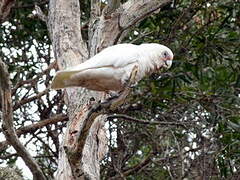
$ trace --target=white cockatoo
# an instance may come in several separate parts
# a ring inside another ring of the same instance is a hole
[[[154,43],[147,44],[136,45],[132,44],[120,44],[108,47],[85,62],[80,64],[73,67],[67,68],[66,70],[58,71],[55,76],[51,85],[52,89],[58,89],[70,87],[76,87],[78,86],[87,88],[91,90],[102,91],[108,92],[109,91],[119,91],[123,90],[125,86],[131,75],[133,68],[137,67],[137,70],[135,80],[137,82],[147,75],[157,71],[162,68],[170,68],[172,64],[173,54],[171,50],[167,47],[163,45]]]

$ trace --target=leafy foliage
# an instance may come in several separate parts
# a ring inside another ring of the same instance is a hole
[[[159,122],[159,125],[144,125],[130,124],[120,119],[115,123],[121,134],[117,136],[113,152],[119,152],[117,158],[109,153],[109,159],[128,159],[121,164],[111,161],[116,177],[126,176],[130,179],[159,179],[194,178],[199,177],[200,179],[221,178],[233,177],[239,173],[239,123],[239,109],[240,105],[239,90],[239,69],[240,65],[239,52],[239,15],[240,5],[233,1],[181,1],[164,9],[159,13],[146,19],[136,27],[125,41],[137,43],[152,42],[165,44],[171,48],[175,54],[175,60],[170,72],[164,72],[160,75],[154,75],[142,81],[133,94],[130,105],[125,108],[124,112],[140,119]],[[152,156],[147,164],[141,164],[141,160],[148,158]],[[109,171],[109,164],[106,165],[104,171]],[[137,164],[142,166],[138,168],[133,167]],[[132,175],[128,176],[130,170]]]

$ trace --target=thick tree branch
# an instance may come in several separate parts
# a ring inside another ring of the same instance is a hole
[[[101,1],[99,0],[91,0],[91,19],[94,19],[100,16],[101,14],[101,10],[100,5],[101,7]]]
[[[54,116],[48,119],[43,120],[31,125],[26,126],[18,129],[17,130],[16,132],[18,136],[22,135],[23,134],[32,133],[41,128],[45,127],[47,125],[56,124],[54,123],[68,121],[68,119],[67,115],[63,114],[59,114],[59,115]]]
[[[154,12],[160,9],[171,2],[171,0],[142,0],[140,1],[130,0],[123,4],[123,8],[124,10],[120,18],[120,20],[119,24],[122,29],[126,29],[134,25],[140,21],[141,20],[147,17],[153,13]]]
[[[172,2],[170,1],[172,0],[146,0],[140,1],[130,0],[123,4],[123,12],[122,12],[120,17],[119,18],[118,27],[119,25],[120,32],[116,38],[114,44],[116,44],[120,42],[126,35],[129,30],[130,32],[130,27],[134,26],[136,24],[142,20],[149,16],[156,11],[159,10],[166,5]]]
[[[69,66],[73,66],[88,60],[89,54],[81,35],[80,8],[79,0],[51,0],[49,6],[48,26],[53,45],[53,50],[58,63],[59,69],[63,69]],[[95,97],[96,101],[100,100],[102,93],[100,93],[79,88],[66,88],[65,100],[68,105],[69,123],[68,123],[64,139],[59,151],[59,162],[56,174],[56,179],[61,180],[77,178],[72,176],[72,170],[68,161],[68,157],[64,151],[63,146],[71,141],[71,137],[72,133],[76,132],[76,129],[81,129],[82,120],[74,117],[80,117],[81,112],[86,108],[90,98]],[[78,167],[83,172],[83,176],[94,179],[94,178],[99,177],[100,169],[98,155],[98,148],[101,149],[102,144],[104,144],[98,133],[103,126],[103,121],[99,120],[95,121],[91,128],[87,145],[85,145],[84,152],[85,155],[80,162],[84,162]],[[88,161],[90,157],[92,161]],[[93,21],[89,20],[90,24]],[[90,36],[88,41],[91,41]],[[96,11],[98,15],[98,8]],[[97,2],[96,0],[91,2]]]
[[[11,91],[9,75],[5,64],[0,59],[0,78],[1,76],[0,82],[0,86],[2,102],[3,121],[2,128],[5,136],[8,142],[13,146],[16,151],[22,158],[31,171],[35,180],[44,180],[46,179],[43,173],[38,165],[26,149],[21,143],[18,138],[15,130],[13,124],[13,111],[12,106]]]
[[[66,67],[73,66],[77,64],[82,63],[88,57],[88,53],[85,42],[83,41],[81,33],[81,26],[80,17],[81,15],[80,10],[80,6],[79,1],[73,0],[63,1],[65,0],[51,0],[49,4],[48,27],[53,46],[55,57],[60,69],[65,69]]]
[[[90,103],[90,108],[81,113],[81,119],[83,123],[81,129],[75,132],[72,132],[71,143],[67,146],[64,147],[67,155],[68,155],[69,162],[71,166],[73,175],[75,177],[81,177],[82,173],[81,169],[79,168],[81,163],[81,160],[83,156],[83,152],[89,133],[91,127],[97,117],[102,114],[106,114],[113,111],[117,109],[117,107],[123,104],[130,91],[131,90],[130,85],[134,83],[135,81],[136,74],[138,70],[137,66],[135,66],[132,71],[131,74],[130,78],[125,90],[119,96],[112,98],[107,99],[106,101],[97,103],[92,105]]]
[[[171,0],[143,0],[139,1],[133,0],[129,0],[118,8],[113,12],[111,14],[107,13],[103,13],[100,17],[94,20],[89,27],[90,37],[93,40],[89,42],[89,47],[91,47],[90,56],[92,56],[108,46],[119,43],[125,37],[132,26],[149,16],[156,11],[160,9],[164,6],[171,2]]]

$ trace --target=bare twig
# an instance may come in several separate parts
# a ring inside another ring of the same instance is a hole
[[[153,31],[148,32],[143,34],[140,34],[137,38],[133,39],[130,43],[134,43],[139,40],[155,32]]]
[[[123,172],[122,171],[122,175],[126,177],[127,176],[133,173],[139,171],[137,170],[143,169],[141,168],[149,164],[150,163],[152,158],[154,154],[153,152],[150,152],[148,156],[142,161],[138,164],[128,169]],[[111,177],[110,180],[112,180],[120,178],[120,177],[118,174],[117,176]]]
[[[19,108],[23,105],[35,100],[38,99],[43,96],[47,94],[48,93],[50,89],[48,88],[45,89],[45,90],[32,97],[28,98],[25,98],[18,102],[13,106],[13,109],[14,111]]]
[[[10,81],[8,72],[5,64],[0,59],[0,75],[1,77],[0,82],[0,86],[2,102],[3,122],[2,127],[5,137],[9,143],[13,146],[16,151],[22,158],[31,171],[35,180],[44,180],[46,179],[42,171],[39,166],[32,157],[26,149],[21,143],[18,138],[13,124],[13,110],[12,106],[11,89]]]
[[[47,68],[41,72],[35,75],[37,76],[35,78],[22,81],[18,82],[14,87],[12,90],[12,95],[15,94],[18,88],[26,84],[32,84],[38,82],[38,79],[44,75],[45,74],[49,73],[50,71],[50,70],[55,68],[57,64],[56,61],[52,62],[48,67],[49,68]]]
[[[43,120],[31,125],[26,126],[18,129],[16,131],[17,136],[21,136],[22,134],[33,133],[39,129],[45,127],[47,125],[54,124],[58,122],[61,122],[68,121],[68,119],[67,115],[62,114],[58,114],[60,115],[57,115],[48,119]],[[8,144],[8,142],[7,141],[4,141],[0,142],[0,152],[5,150],[7,148]],[[3,129],[0,129],[0,133],[2,130]]]
[[[37,18],[38,16],[40,20],[41,19],[43,22],[47,23],[47,16],[42,12],[41,8],[37,5],[35,5],[35,7]]]
[[[180,122],[169,122],[163,121],[165,122],[157,121],[151,121],[139,119],[126,115],[122,114],[116,114],[112,115],[109,115],[108,118],[110,120],[121,118],[121,119],[129,121],[138,123],[142,124],[153,125],[168,125],[183,126],[185,128],[186,128],[184,124]]]

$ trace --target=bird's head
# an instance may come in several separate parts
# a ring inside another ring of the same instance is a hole
[[[170,68],[172,64],[173,56],[174,56],[171,50],[167,47],[163,45],[155,43],[152,43],[148,44],[144,44],[140,45],[141,51],[145,58],[143,59],[147,60],[144,62],[148,62],[153,65],[152,68],[156,71],[160,70],[162,68],[166,68],[166,69]]]
[[[155,61],[157,68],[155,69],[159,70],[162,66],[163,67],[167,69],[169,69],[170,68],[172,64],[173,56],[174,56],[171,50],[167,47],[163,45],[159,44],[154,44],[155,48],[155,50],[154,50],[156,54],[155,58],[154,62]]]

